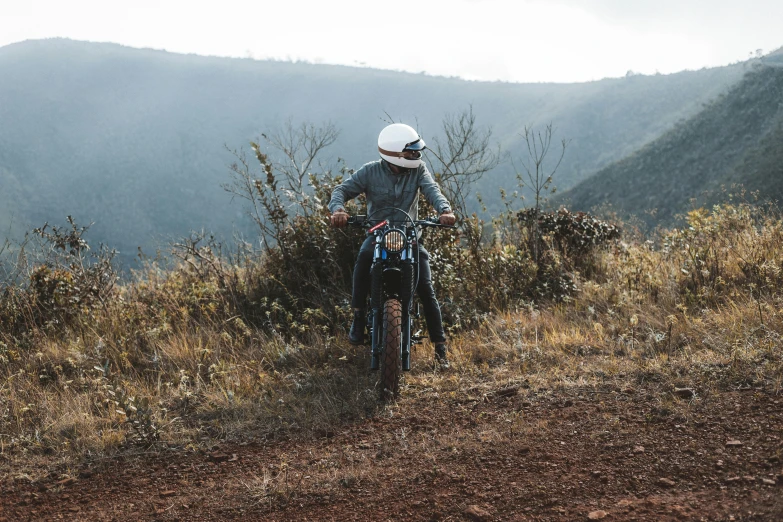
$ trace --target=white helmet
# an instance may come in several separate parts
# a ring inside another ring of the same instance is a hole
[[[426,147],[425,143],[414,129],[406,124],[396,123],[387,126],[381,132],[378,139],[378,148],[382,158],[392,164],[407,169],[413,169],[419,167],[422,162],[421,160],[422,152]]]

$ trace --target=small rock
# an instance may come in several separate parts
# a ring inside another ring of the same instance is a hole
[[[216,453],[212,453],[209,457],[212,462],[218,463],[228,461],[230,458],[230,456],[224,453],[217,452]]]
[[[594,478],[599,478],[601,476],[601,472],[596,470],[594,471],[592,471],[591,474]]]
[[[695,397],[695,390],[691,388],[675,388],[674,393],[676,396],[685,399],[689,399]]]
[[[621,390],[623,394],[633,394],[637,391],[634,388],[629,386],[630,387],[626,387]]]
[[[160,496],[165,498],[167,497],[171,497],[175,495],[176,495],[176,491],[172,490],[164,490],[166,491],[161,491],[159,494]]]
[[[490,397],[509,397],[513,396],[517,394],[521,386],[511,386],[509,387],[503,388],[487,394]]]
[[[76,513],[80,511],[80,507],[76,506],[72,506],[68,508],[70,512]]]
[[[728,447],[740,447],[744,444],[741,441],[737,440],[728,440],[725,445]]]
[[[633,452],[634,453],[638,454],[639,453],[643,453],[645,452],[645,448],[642,446],[638,445],[634,447]]]
[[[487,522],[491,520],[491,514],[477,505],[470,505],[465,509],[464,514],[468,517],[475,522]]]
[[[662,477],[663,478],[659,478],[658,483],[660,485],[666,487],[673,487],[677,484],[675,482],[668,478]]]
[[[762,481],[764,484],[771,485],[775,485],[776,483],[776,481],[771,479],[765,478],[763,478]]]
[[[588,515],[588,519],[591,520],[600,520],[605,518],[608,514],[606,511],[602,510],[599,510],[591,512]]]
[[[75,483],[75,479],[70,477],[68,478],[67,478],[57,482],[58,485],[63,486],[67,486],[71,485]]]

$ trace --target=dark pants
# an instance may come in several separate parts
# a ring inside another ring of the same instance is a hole
[[[418,246],[419,256],[418,260],[419,270],[419,276],[417,292],[423,308],[430,339],[433,343],[442,343],[446,341],[439,304],[436,298],[432,283],[431,272],[429,264],[429,255],[425,248],[419,242]],[[352,305],[354,309],[365,309],[370,286],[370,269],[372,264],[375,236],[368,236],[362,245],[354,268]]]

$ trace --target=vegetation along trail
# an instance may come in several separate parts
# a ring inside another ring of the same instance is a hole
[[[60,269],[37,268],[28,286],[13,287],[0,296],[2,329],[0,379],[0,520],[575,520],[781,520],[783,516],[783,430],[782,273],[772,261],[783,255],[783,224],[777,211],[744,204],[692,211],[686,229],[670,231],[653,240],[616,241],[614,227],[581,214],[543,213],[538,227],[546,236],[530,235],[529,221],[509,220],[521,243],[450,250],[447,236],[433,251],[443,259],[457,255],[462,277],[440,277],[451,299],[444,308],[455,327],[451,340],[451,370],[435,372],[431,345],[417,346],[397,403],[379,404],[366,349],[350,346],[335,325],[348,319],[314,315],[311,308],[268,309],[268,322],[238,320],[237,311],[260,307],[246,292],[275,272],[274,283],[296,292],[294,273],[274,256],[263,266],[226,264],[206,250],[194,250],[189,263],[164,271],[149,270],[137,283],[95,290],[117,292],[109,303],[78,292],[108,280],[105,264],[60,263]],[[44,240],[74,244],[63,256],[79,255],[81,228],[44,230]],[[528,280],[533,261],[520,255],[535,237],[544,237],[539,275]],[[524,297],[551,291],[539,307]],[[475,306],[500,302],[494,314]],[[333,241],[325,234],[314,234],[315,241]],[[52,299],[50,292],[81,299]]]

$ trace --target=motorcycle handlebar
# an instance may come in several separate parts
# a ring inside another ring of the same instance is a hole
[[[358,227],[369,228],[378,223],[382,222],[384,220],[379,220],[375,222],[368,221],[366,215],[356,215],[348,217],[348,225]],[[414,225],[418,227],[446,228],[451,229],[456,229],[456,226],[441,225],[438,217],[431,217],[423,220],[414,221]]]

